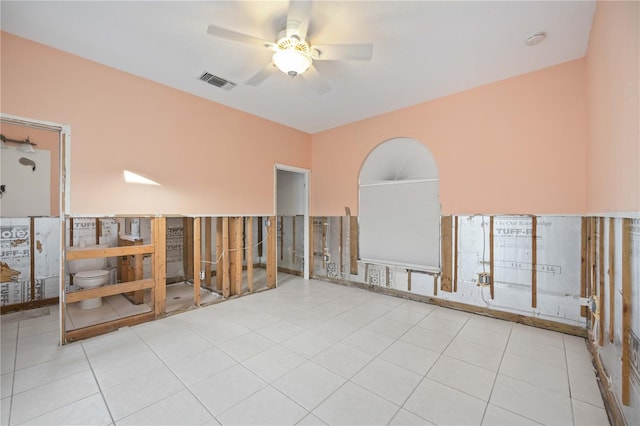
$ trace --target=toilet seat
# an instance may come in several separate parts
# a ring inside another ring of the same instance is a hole
[[[91,270],[89,271],[84,271],[78,272],[75,274],[75,278],[86,279],[102,278],[108,276],[110,271],[106,270]]]

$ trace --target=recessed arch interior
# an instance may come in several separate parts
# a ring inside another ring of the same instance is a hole
[[[435,159],[427,147],[417,139],[403,138],[394,138],[381,143],[366,158],[361,168],[359,178],[359,252],[361,262],[402,266],[412,269],[436,272],[440,270],[440,227],[439,176]]]

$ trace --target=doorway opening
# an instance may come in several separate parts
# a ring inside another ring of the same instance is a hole
[[[301,276],[305,279],[309,279],[310,270],[309,265],[309,182],[310,170],[281,164],[276,164],[274,169],[275,177],[275,194],[274,198],[276,219],[278,223],[278,240],[277,255],[278,271],[293,273]]]

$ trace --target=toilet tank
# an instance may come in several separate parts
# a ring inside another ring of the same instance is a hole
[[[107,264],[107,257],[102,258],[96,258],[73,260],[67,261],[67,271],[72,274],[83,271],[98,270],[102,270],[106,268]],[[109,248],[107,244],[99,244],[97,245],[89,245],[73,247],[66,247],[67,252],[95,249]]]

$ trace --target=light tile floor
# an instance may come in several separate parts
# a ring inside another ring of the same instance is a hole
[[[608,425],[589,354],[584,339],[342,286],[293,278],[275,289],[176,315],[62,347],[57,345],[57,310],[50,315],[2,323],[1,424],[158,425],[272,424],[277,425],[367,424],[510,425],[548,424],[559,425]]]

